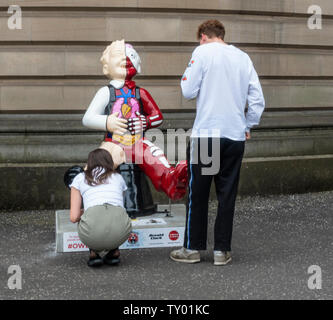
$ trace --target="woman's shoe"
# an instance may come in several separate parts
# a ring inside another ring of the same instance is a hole
[[[116,249],[110,250],[103,258],[103,262],[108,265],[115,265],[119,264],[120,260],[119,258],[120,254],[120,252],[118,248]]]
[[[98,254],[94,252],[95,254],[94,258],[93,256],[92,258],[91,255],[92,250],[90,250],[90,257],[87,263],[89,267],[98,267],[102,265],[103,265],[103,260]]]

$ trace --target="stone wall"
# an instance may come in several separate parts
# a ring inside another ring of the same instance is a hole
[[[253,138],[247,143],[240,187],[241,194],[293,192],[301,192],[332,189],[333,119],[333,2],[329,0],[316,1],[323,11],[323,30],[310,30],[307,25],[309,6],[313,4],[311,0],[212,0],[208,1],[186,0],[115,1],[83,0],[35,0],[15,1],[22,9],[22,30],[10,30],[7,26],[9,15],[6,11],[13,1],[1,0],[0,8],[0,179],[7,182],[0,186],[0,208],[68,207],[68,191],[62,188],[62,172],[70,165],[84,162],[88,152],[98,145],[103,134],[85,129],[80,121],[96,90],[107,83],[102,73],[99,59],[104,48],[113,40],[124,38],[135,46],[142,59],[142,74],[136,78],[138,84],[148,89],[164,113],[166,119],[161,129],[190,129],[194,118],[195,102],[182,99],[179,83],[181,76],[197,43],[195,38],[197,26],[206,19],[217,18],[225,24],[227,32],[226,41],[239,47],[250,55],[261,79],[267,106],[260,125],[253,132]],[[167,201],[162,195],[155,194],[157,201]]]

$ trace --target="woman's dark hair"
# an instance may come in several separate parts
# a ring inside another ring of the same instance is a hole
[[[85,179],[88,185],[93,186],[99,185],[105,183],[108,178],[111,174],[115,172],[113,160],[109,152],[103,149],[97,149],[90,152],[88,156],[87,167],[85,171]]]

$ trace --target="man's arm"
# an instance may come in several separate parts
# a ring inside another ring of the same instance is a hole
[[[204,71],[203,70],[203,65],[201,60],[196,52],[195,50],[186,70],[185,71],[181,81],[182,95],[187,99],[192,99],[196,98],[200,90],[202,80]]]
[[[246,133],[250,134],[250,129],[255,125],[259,125],[260,119],[265,107],[265,102],[263,94],[258,75],[251,61],[250,70],[250,78],[248,92],[248,99],[247,97],[248,105],[248,111],[246,115]]]

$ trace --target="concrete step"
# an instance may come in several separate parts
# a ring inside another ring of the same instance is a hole
[[[98,147],[103,139],[103,132],[87,132],[75,130],[71,126],[72,122],[46,120],[45,125],[49,124],[50,132],[38,131],[38,124],[28,129],[23,120],[10,122],[9,117],[4,117],[0,122],[3,126],[0,130],[0,165],[7,166],[28,166],[33,165],[40,170],[46,165],[54,168],[59,165],[63,167],[86,162],[88,153]],[[310,115],[306,117],[297,117],[292,112],[287,121],[288,114],[277,118],[264,118],[262,126],[257,130],[252,130],[252,139],[247,141],[244,158],[317,155],[333,154],[333,114],[323,112],[322,117],[327,117],[327,123],[317,114],[318,118],[311,120]],[[169,161],[173,164],[186,158],[186,148],[190,133],[190,129],[186,128],[182,129],[163,131],[152,130],[145,134],[147,138],[154,141],[155,145],[163,149]],[[60,126],[65,132],[57,132],[55,125]],[[291,127],[298,121],[300,128]],[[8,119],[7,131],[5,129],[5,119]],[[15,133],[15,125],[21,130]],[[43,123],[43,116],[38,120]],[[287,119],[284,125],[283,119]],[[59,174],[63,175],[65,171]]]
[[[83,114],[0,114],[0,133],[8,136],[8,132],[12,136],[24,133],[27,140],[30,134],[47,135],[48,137],[52,134],[65,135],[70,135],[74,133],[82,135],[90,134],[96,136],[96,139],[90,141],[95,144],[99,142],[97,137],[103,136],[103,132],[98,132],[92,129],[88,129],[82,125],[82,121]],[[323,127],[333,127],[333,110],[322,110],[285,111],[265,111],[262,116],[260,123],[253,131],[257,131],[257,129],[284,129],[289,128],[293,129]],[[158,128],[162,130],[175,129],[175,130],[182,129],[187,130],[193,127],[193,123],[195,118],[195,112],[167,112],[163,113],[164,121]],[[22,162],[17,159],[13,162]]]
[[[333,190],[333,153],[327,155],[266,157],[244,158],[240,175],[239,194],[243,196],[260,194],[262,195],[316,192],[329,190]],[[78,163],[42,163],[0,164],[0,180],[7,182],[0,185],[0,210],[19,210],[68,208],[70,203],[70,192],[64,187],[63,178],[64,172],[71,166]],[[151,186],[154,202],[160,204],[168,203],[168,199],[164,193],[158,192]],[[217,198],[212,185],[211,199]],[[329,143],[331,138],[325,138]],[[264,144],[269,146],[269,140]],[[178,203],[185,203],[184,199]],[[275,149],[275,143],[271,148]]]
[[[167,247],[182,246],[183,244],[185,224],[185,218],[186,214],[185,205],[181,204],[172,204],[171,207],[168,205],[158,205],[158,212],[149,216],[140,217],[132,220],[133,230],[128,240],[120,246],[120,249],[139,249],[144,248]],[[89,251],[88,247],[83,244],[80,240],[77,231],[77,224],[70,223],[69,214],[69,210],[58,210],[56,213],[56,252],[74,252]]]

